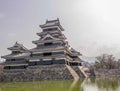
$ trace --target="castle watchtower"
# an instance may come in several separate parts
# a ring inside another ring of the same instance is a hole
[[[7,60],[6,61],[4,64],[4,69],[23,69],[27,67],[28,65],[27,60],[24,58],[27,56],[29,56],[28,49],[23,46],[23,45],[16,42],[17,43],[13,44],[15,45],[7,49],[11,51],[11,54],[3,56],[1,57]]]

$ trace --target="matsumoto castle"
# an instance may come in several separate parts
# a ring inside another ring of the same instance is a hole
[[[47,20],[45,23],[45,24],[40,25],[42,32],[36,34],[40,37],[38,40],[32,41],[36,46],[36,47],[32,49],[28,49],[21,44],[20,44],[16,42],[13,46],[8,48],[11,52],[11,54],[3,56],[1,57],[7,60],[6,61],[4,64],[4,69],[26,69],[27,67],[34,66],[50,65],[57,64],[65,64],[71,66],[81,66],[81,61],[79,57],[81,54],[71,47],[70,46],[66,40],[66,38],[64,34],[62,33],[64,30],[60,23],[59,19],[55,19],[57,20]]]

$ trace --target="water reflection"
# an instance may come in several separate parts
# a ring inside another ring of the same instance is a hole
[[[120,91],[120,78],[110,78],[108,79],[104,78],[100,78],[92,79],[88,78],[86,79],[82,79],[74,81],[70,80],[62,81],[49,81],[33,82],[22,82],[6,83],[0,83],[0,91]]]
[[[87,79],[86,83],[84,84],[82,88],[83,88],[83,91],[120,91],[120,82],[119,78],[108,78],[110,79],[106,78],[98,78],[96,79]]]
[[[70,86],[69,91],[77,91],[79,88],[79,79],[75,80],[74,80]]]
[[[70,87],[69,91],[120,91],[120,78],[108,78],[110,79],[106,78],[100,78],[94,79],[96,78],[89,79],[91,78],[87,78],[83,80],[77,80],[73,81],[73,82]]]
[[[70,87],[69,91],[84,91],[83,88],[84,85],[88,79],[89,78],[84,78],[86,79],[79,79],[81,80],[77,79],[79,80],[74,80]]]

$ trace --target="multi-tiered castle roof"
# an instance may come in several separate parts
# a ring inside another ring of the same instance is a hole
[[[36,46],[35,48],[29,50],[22,45],[16,42],[14,46],[9,48],[7,48],[13,52],[9,55],[3,56],[1,57],[6,59],[5,65],[5,68],[10,69],[21,68],[25,68],[29,66],[42,65],[62,64],[75,65],[81,65],[81,61],[79,57],[81,54],[74,49],[70,47],[67,40],[66,39],[65,35],[62,33],[64,30],[60,23],[59,19],[55,19],[57,20],[47,20],[45,24],[40,25],[42,32],[36,34],[40,37],[38,40],[32,41]],[[7,65],[7,63],[8,61],[10,65]],[[24,62],[22,63],[21,63],[22,65],[20,65],[20,62]],[[14,63],[14,67],[10,67],[13,66]],[[24,64],[25,62],[25,65],[23,65]]]
[[[26,56],[29,56],[29,50],[21,44],[20,44],[16,42],[14,45],[14,46],[8,48],[8,50],[12,51],[10,52],[12,53],[1,57],[5,59],[6,59],[5,66],[4,68],[7,69],[23,68],[26,68],[28,64],[26,60],[25,59]]]

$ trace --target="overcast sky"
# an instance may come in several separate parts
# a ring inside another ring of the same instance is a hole
[[[88,56],[97,56],[102,54],[103,53],[113,54],[118,58],[120,58],[120,0],[0,0],[0,56],[5,55],[10,53],[11,52],[6,49],[9,47],[13,46],[13,44],[17,41],[20,43],[24,44],[24,46],[30,49],[31,48],[35,47],[35,45],[31,43],[33,40],[37,40],[39,37],[35,34],[42,31],[41,30],[38,25],[45,23],[46,19],[54,19],[59,18],[62,26],[63,26],[65,30],[64,33],[65,34],[70,45],[78,51],[82,53],[83,55]]]

